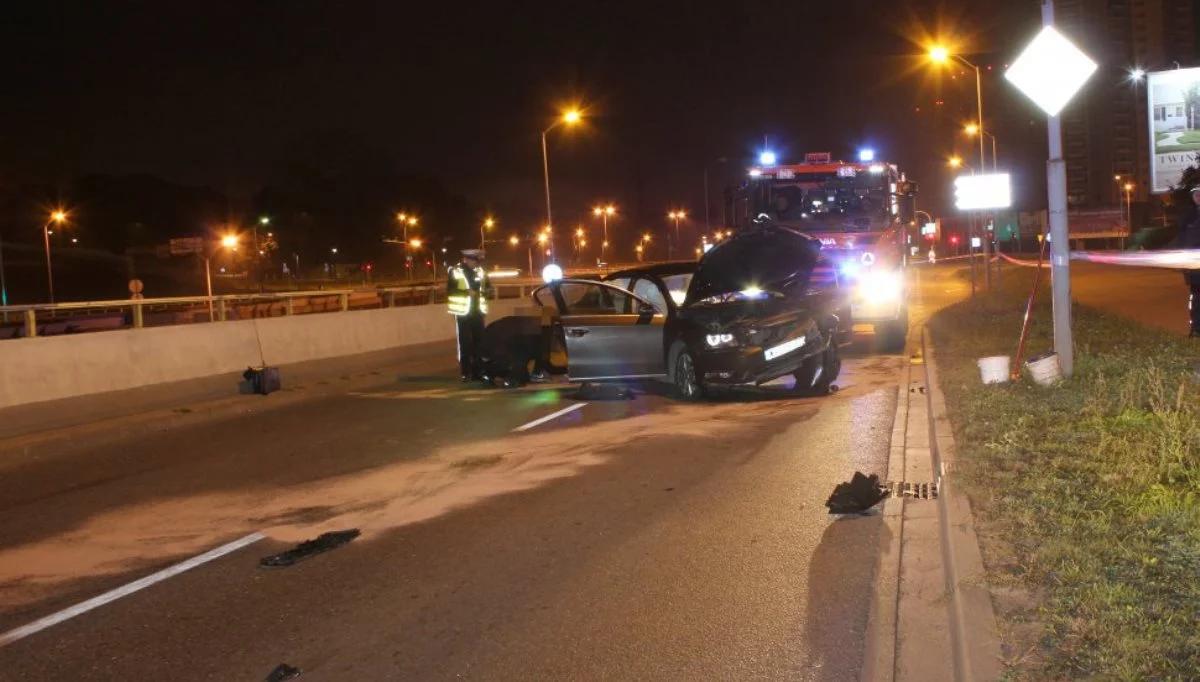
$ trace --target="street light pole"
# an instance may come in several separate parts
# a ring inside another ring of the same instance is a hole
[[[959,61],[974,69],[977,93],[977,122],[979,133],[979,142],[980,166],[981,172],[986,172],[985,145],[984,135],[986,134],[983,122],[983,111],[980,68],[959,55],[955,55]],[[990,241],[990,237],[984,224],[982,245],[984,261],[984,289],[991,290]]]
[[[704,191],[705,213],[705,229],[706,233],[711,232],[710,208],[709,191],[709,170],[712,165],[727,162],[727,157],[719,157],[705,165],[704,172]]]
[[[204,255],[203,257],[205,265],[206,287],[208,310],[210,318],[210,322],[214,322],[215,320],[213,301],[212,281],[211,277],[210,256]]]
[[[580,121],[582,114],[578,109],[572,109],[563,112],[561,116],[541,133],[541,145],[543,160],[544,182],[546,205],[546,223],[548,227],[553,227],[548,162],[548,148],[547,137],[548,133],[561,124],[574,125]],[[550,247],[553,254],[554,245],[552,241]]]
[[[43,231],[48,283],[49,301],[52,305],[55,301],[51,254],[49,238],[49,228],[51,224],[60,224],[66,220],[66,213],[60,209],[52,212],[48,220],[43,226]]]
[[[542,132],[541,137],[541,143],[543,159],[544,180],[546,207],[546,218],[548,226],[552,226],[551,200],[549,179],[548,162],[547,134],[559,124],[556,122]]]

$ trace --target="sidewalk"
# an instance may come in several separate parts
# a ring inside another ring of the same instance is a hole
[[[454,363],[454,348],[451,342],[437,342],[382,351],[280,366],[283,390],[267,396],[248,393],[240,372],[0,409],[0,456],[17,451],[30,456],[50,446],[56,449],[78,445],[94,444],[100,439],[125,437],[143,430],[159,430],[207,419],[259,410],[273,409],[332,393],[392,382],[399,370],[409,374],[429,374],[445,368],[449,373]]]

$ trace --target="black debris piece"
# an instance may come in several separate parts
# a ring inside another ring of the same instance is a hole
[[[260,565],[264,567],[286,567],[315,555],[334,549],[351,541],[360,535],[360,531],[356,529],[324,533],[315,539],[302,542],[294,548],[278,554],[266,557],[260,560]]]
[[[285,663],[280,663],[268,676],[265,682],[281,682],[299,677],[302,671],[298,668],[289,665]]]
[[[887,487],[881,483],[877,473],[867,476],[857,470],[850,481],[838,484],[825,504],[829,509],[829,513],[840,514],[863,513],[886,497],[888,493]]]
[[[281,381],[278,367],[265,367],[248,367],[242,376],[246,381],[251,391],[258,394],[266,395],[281,389]]]

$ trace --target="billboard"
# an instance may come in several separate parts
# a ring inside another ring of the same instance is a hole
[[[956,207],[960,210],[973,210],[1007,208],[1011,205],[1011,187],[1009,175],[1005,173],[982,175],[966,175],[960,176],[954,180]]]
[[[1196,156],[1200,151],[1200,67],[1150,73],[1147,79],[1147,92],[1151,169],[1151,193],[1164,193],[1180,182],[1183,169],[1196,163]]]

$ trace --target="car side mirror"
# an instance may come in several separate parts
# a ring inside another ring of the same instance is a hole
[[[641,317],[651,317],[659,311],[652,305],[647,303],[639,303],[637,307],[637,314]]]

